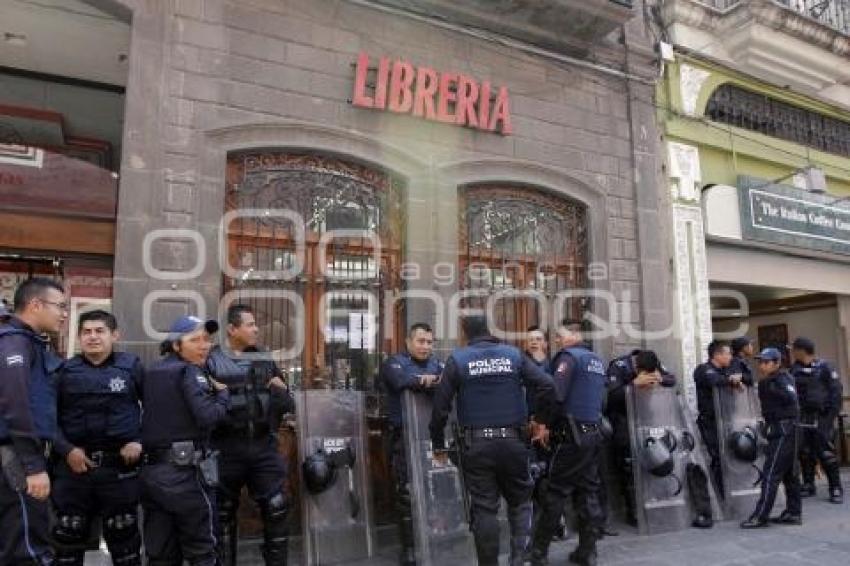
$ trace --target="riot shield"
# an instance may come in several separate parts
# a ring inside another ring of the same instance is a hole
[[[714,398],[718,440],[721,462],[723,485],[723,503],[726,517],[730,519],[748,518],[753,511],[760,494],[760,481],[764,454],[759,441],[760,429],[759,424],[760,410],[757,392],[754,387],[735,388],[731,387],[715,388]]]
[[[695,517],[686,475],[687,465],[693,463],[707,470],[703,459],[699,436],[695,434],[688,418],[688,411],[674,388],[656,387],[645,389],[630,386],[626,396],[629,422],[638,525],[641,534],[653,534],[676,531],[689,527]],[[715,518],[721,518],[712,489],[709,485],[709,496],[713,502],[712,509]]]
[[[328,486],[319,492],[302,489],[302,517],[305,559],[302,564],[315,565],[337,564],[370,558],[373,554],[371,504],[366,457],[367,453],[366,440],[365,401],[363,392],[348,390],[308,390],[297,393],[297,419],[300,462],[317,453],[323,453],[329,465],[333,479]]]
[[[407,390],[403,396],[404,433],[416,548],[417,564],[424,566],[444,566],[450,564],[475,564],[475,551],[464,502],[465,494],[459,469],[454,465],[438,466],[433,462],[429,428],[432,406],[430,398]],[[452,438],[447,430],[446,438]]]

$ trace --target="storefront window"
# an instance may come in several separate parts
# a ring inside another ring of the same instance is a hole
[[[230,264],[238,269],[238,276],[225,278],[225,291],[255,290],[284,289],[296,292],[305,305],[304,320],[299,319],[290,301],[244,293],[245,301],[252,304],[258,316],[263,344],[273,350],[293,348],[296,331],[305,331],[303,354],[296,358],[278,360],[293,384],[308,387],[371,389],[381,361],[381,351],[393,351],[400,345],[399,315],[393,328],[384,328],[384,294],[400,288],[399,269],[401,261],[402,224],[401,213],[402,181],[387,173],[329,156],[273,152],[251,153],[234,154],[229,157],[226,207],[228,211],[255,210],[254,216],[238,218],[228,226]],[[303,265],[297,265],[297,238],[304,238]],[[291,269],[299,274],[292,278],[278,277],[273,273]]]
[[[508,332],[522,333],[530,325],[552,325],[559,318],[580,318],[588,304],[584,297],[578,296],[565,300],[563,312],[557,313],[530,296],[532,291],[551,306],[556,304],[558,293],[569,290],[578,291],[586,288],[587,245],[586,210],[582,204],[528,187],[504,185],[475,185],[461,188],[460,250],[460,264],[463,288],[473,295],[466,299],[467,306],[482,307],[501,291],[503,297],[493,303],[497,327]],[[527,296],[510,296],[509,291],[529,292]]]

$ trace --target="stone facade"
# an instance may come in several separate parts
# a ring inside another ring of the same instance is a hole
[[[421,263],[424,272],[437,261],[457,262],[457,186],[467,183],[495,181],[531,185],[584,202],[589,208],[591,262],[606,264],[609,277],[595,280],[594,287],[612,291],[622,302],[616,305],[618,324],[634,328],[600,345],[606,355],[642,343],[635,330],[670,328],[669,236],[660,211],[669,198],[659,181],[661,176],[652,79],[651,51],[639,21],[626,27],[625,39],[635,51],[627,67],[622,45],[606,46],[606,57],[621,56],[623,69],[639,79],[531,52],[366,5],[339,0],[125,0],[133,17],[115,268],[115,311],[125,323],[125,339],[140,350],[155,343],[150,330],[163,331],[174,314],[189,312],[214,315],[223,290],[218,262],[219,226],[223,211],[227,151],[268,147],[328,152],[383,168],[405,177],[408,186],[406,260]],[[410,60],[415,64],[465,73],[509,88],[514,134],[505,136],[353,107],[350,103],[356,57],[360,51]],[[168,230],[195,230],[202,237],[193,239]],[[138,316],[141,304],[149,306],[149,317]],[[669,341],[659,339],[654,345],[664,352]],[[611,316],[601,304],[598,315]]]

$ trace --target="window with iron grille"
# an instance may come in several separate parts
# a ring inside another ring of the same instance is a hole
[[[493,303],[494,324],[502,331],[521,333],[531,325],[551,327],[562,318],[580,319],[589,306],[587,298],[578,296],[565,301],[562,313],[546,307],[555,305],[558,294],[565,291],[580,291],[587,288],[587,268],[588,258],[586,208],[583,204],[530,187],[504,184],[479,184],[460,188],[461,207],[459,229],[461,288],[471,294],[464,299],[467,307],[484,308],[488,299],[496,293],[503,297]],[[530,294],[511,296],[513,291],[526,292]]]
[[[826,152],[844,156],[850,156],[850,123],[809,110],[730,84],[724,84],[717,88],[710,97],[705,113],[710,119],[767,135],[783,139]]]

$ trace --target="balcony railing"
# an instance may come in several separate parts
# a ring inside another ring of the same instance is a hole
[[[783,5],[801,14],[816,20],[845,34],[850,35],[850,0],[774,0],[779,4]],[[723,10],[730,8],[747,0],[698,0],[705,4]]]

